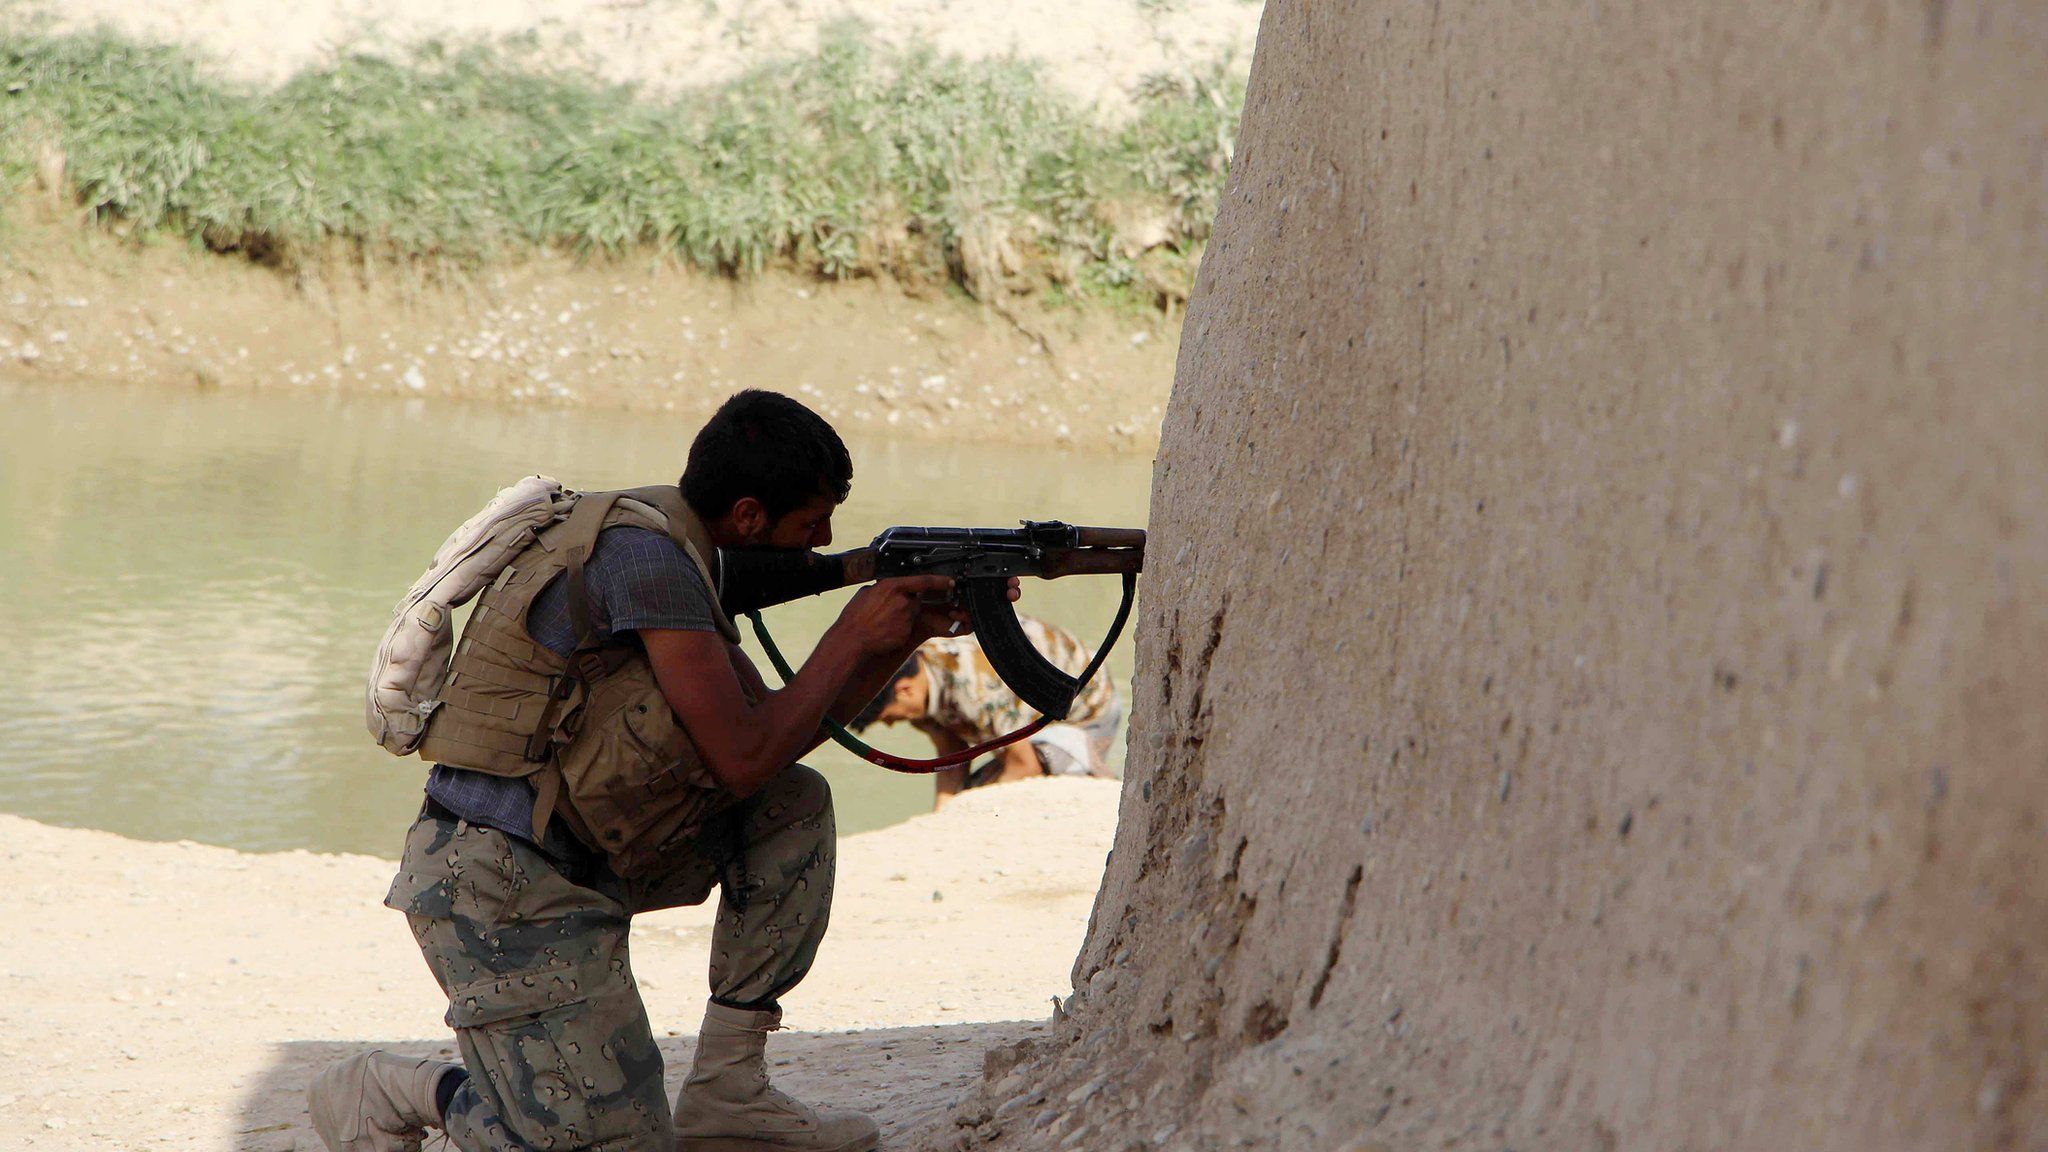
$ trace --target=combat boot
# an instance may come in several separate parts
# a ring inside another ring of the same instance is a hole
[[[442,1124],[436,1105],[436,1091],[443,1077],[461,1066],[438,1061],[403,1057],[383,1051],[365,1051],[330,1064],[307,1089],[309,1112],[316,1131],[331,1152],[407,1152],[418,1149],[426,1126]]]
[[[780,1010],[744,1010],[713,1003],[707,1007],[692,1070],[679,1093],[674,1112],[678,1152],[868,1152],[878,1144],[879,1128],[867,1115],[851,1111],[818,1111],[771,1086],[763,1058],[767,1033],[780,1027]]]

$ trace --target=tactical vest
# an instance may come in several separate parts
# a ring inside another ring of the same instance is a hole
[[[634,645],[605,645],[590,615],[583,570],[601,531],[612,526],[636,526],[664,533],[683,550],[714,592],[711,606],[718,629],[729,642],[738,643],[739,632],[716,601],[717,576],[706,559],[717,554],[702,524],[672,485],[581,495],[565,517],[538,533],[481,596],[454,650],[448,679],[417,752],[429,761],[503,777],[528,778],[536,789],[533,835],[543,837],[551,816],[558,814],[581,842],[606,854],[614,871],[628,878],[645,872],[671,846],[696,834],[706,818],[736,799],[714,779],[662,694],[644,651]],[[567,658],[532,640],[525,624],[534,599],[557,577],[568,581],[568,600],[577,646]]]

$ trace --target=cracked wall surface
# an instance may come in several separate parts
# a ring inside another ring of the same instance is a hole
[[[2048,5],[2036,3],[1600,0],[1462,5],[1271,0],[1264,18],[1236,166],[1187,324],[1157,469],[1123,823],[1057,1039],[990,1055],[987,1082],[928,1143],[963,1148],[1947,1149],[2048,1147],[2048,867],[2048,222]]]

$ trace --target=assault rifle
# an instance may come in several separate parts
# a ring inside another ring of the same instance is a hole
[[[720,601],[730,615],[750,614],[772,657],[780,660],[759,621],[759,609],[825,591],[875,579],[917,575],[943,575],[954,579],[953,600],[967,611],[992,668],[1020,699],[1052,722],[1066,718],[1075,696],[1099,669],[1128,619],[1147,536],[1142,529],[1077,527],[1058,522],[1024,522],[1021,528],[892,527],[882,532],[866,548],[835,554],[749,549],[720,551]],[[1123,600],[1111,629],[1089,667],[1079,676],[1070,676],[1046,660],[1027,639],[1008,598],[1007,585],[1012,577],[1056,578],[1085,574],[1119,574],[1124,578]]]

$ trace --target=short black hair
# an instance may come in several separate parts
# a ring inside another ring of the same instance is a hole
[[[783,394],[749,388],[731,396],[708,421],[693,440],[679,485],[686,501],[699,516],[709,521],[725,515],[739,499],[750,496],[760,501],[771,519],[777,519],[821,495],[843,503],[849,492],[853,466],[846,446],[831,425],[803,404]]]
[[[848,727],[857,732],[863,731],[877,721],[881,712],[893,694],[895,685],[905,679],[918,675],[921,669],[921,660],[914,651],[877,694],[850,722]]]

